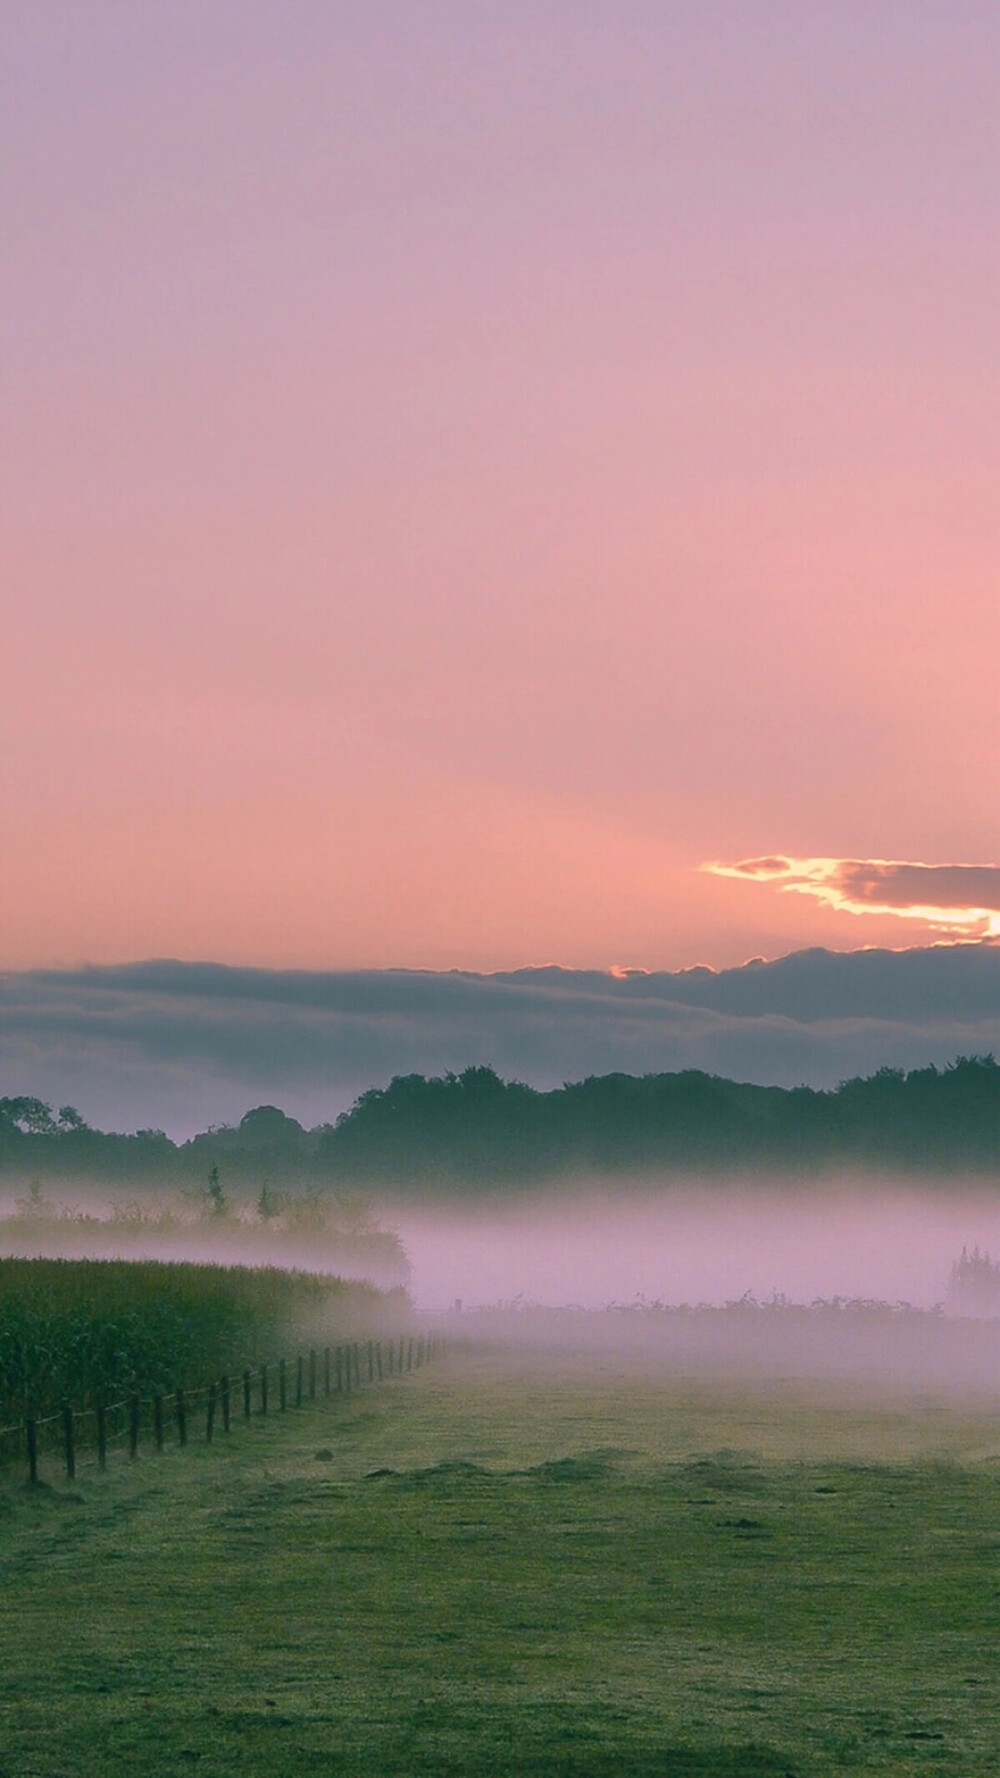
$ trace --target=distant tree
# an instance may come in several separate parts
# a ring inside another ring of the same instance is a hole
[[[255,1206],[258,1217],[265,1222],[269,1222],[281,1214],[282,1210],[282,1204],[266,1180],[262,1185]]]
[[[45,1196],[43,1184],[40,1179],[34,1178],[28,1183],[27,1196],[17,1201],[17,1208],[21,1215],[34,1218],[39,1217],[44,1217],[50,1212],[50,1205]]]
[[[287,1227],[299,1233],[316,1236],[327,1233],[331,1206],[329,1197],[314,1188],[301,1195],[287,1198],[284,1208]]]
[[[239,1134],[242,1139],[255,1145],[295,1145],[300,1142],[305,1133],[302,1125],[274,1105],[264,1105],[255,1108],[245,1114],[239,1125]]]
[[[916,1170],[929,1176],[1000,1176],[1000,1069],[993,1055],[964,1055],[947,1064],[908,1071],[888,1067],[828,1089],[766,1087],[727,1080],[696,1070],[659,1074],[597,1076],[544,1091],[503,1079],[482,1063],[435,1077],[408,1074],[363,1094],[331,1124],[308,1131],[274,1105],[255,1106],[236,1126],[218,1126],[176,1146],[162,1132],[114,1133],[88,1129],[74,1106],[52,1107],[31,1095],[0,1098],[0,1170],[22,1182],[36,1171],[46,1178],[89,1175],[109,1182],[177,1184],[204,1214],[231,1215],[234,1197],[252,1202],[264,1185],[262,1221],[272,1205],[284,1218],[306,1182],[346,1188],[466,1192],[557,1177],[561,1173],[599,1175],[697,1170],[713,1174],[751,1168],[818,1172],[838,1164],[889,1171]],[[226,1169],[226,1189],[219,1184],[218,1168]]]
[[[54,1133],[57,1127],[50,1105],[38,1098],[26,1096],[0,1098],[0,1120],[28,1135],[46,1135]]]
[[[991,1317],[1000,1315],[1000,1264],[992,1261],[988,1252],[981,1252],[976,1244],[970,1253],[963,1245],[961,1256],[952,1266],[948,1294],[949,1303],[957,1313],[976,1317]]]
[[[208,1174],[206,1192],[207,1201],[212,1213],[217,1216],[222,1217],[226,1215],[228,1210],[228,1198],[220,1181],[218,1164],[213,1164]]]

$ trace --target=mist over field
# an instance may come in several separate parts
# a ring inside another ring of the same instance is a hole
[[[370,1283],[380,1289],[398,1289],[409,1281],[409,1264],[395,1230],[374,1214],[365,1200],[336,1194],[261,1197],[256,1201],[223,1199],[217,1208],[207,1196],[147,1189],[140,1195],[109,1194],[90,1182],[68,1180],[49,1196],[37,1185],[28,1194],[0,1192],[0,1256],[82,1259],[152,1259],[224,1266],[277,1267]]]
[[[173,1259],[291,1267],[408,1290],[420,1314],[453,1314],[463,1329],[492,1338],[598,1344],[665,1363],[810,1375],[893,1376],[995,1387],[1000,1300],[1000,1200],[997,1193],[1000,1070],[991,1054],[907,1073],[886,1068],[828,1091],[758,1087],[696,1073],[591,1078],[544,1094],[482,1066],[436,1077],[409,1075],[362,1094],[348,1115],[309,1131],[275,1105],[259,1105],[234,1126],[213,1126],[181,1145],[152,1130],[127,1137],[90,1129],[73,1106],[54,1107],[32,1097],[0,1099],[0,1156],[12,1202],[0,1220],[0,1254]]]
[[[241,1196],[217,1212],[206,1195],[155,1190],[126,1194],[71,1180],[27,1194],[9,1188],[0,1193],[0,1253],[76,1257],[154,1257],[226,1264],[279,1265],[409,1286],[416,1308],[433,1316],[452,1309],[511,1304],[594,1309],[639,1303],[724,1305],[749,1295],[762,1302],[777,1296],[802,1304],[832,1298],[876,1300],[928,1309],[946,1302],[952,1266],[964,1247],[1000,1254],[1000,1197],[989,1179],[905,1181],[847,1174],[821,1182],[773,1184],[760,1179],[585,1179],[504,1194],[495,1190],[459,1201],[429,1192],[396,1200],[382,1192],[304,1193],[259,1201]]]
[[[226,1189],[217,1170],[179,1190],[66,1177],[6,1184],[0,1194],[0,1254],[190,1260],[206,1263],[288,1266],[391,1285],[405,1284],[422,1313],[504,1304],[601,1309],[614,1304],[724,1305],[748,1296],[763,1302],[778,1296],[802,1304],[835,1298],[909,1304],[926,1310],[948,1301],[952,1268],[963,1249],[1000,1255],[1000,1196],[991,1175],[905,1176],[855,1170],[797,1179],[747,1170],[744,1174],[568,1175],[549,1181],[484,1181],[461,1195],[429,1183],[401,1192],[363,1180],[320,1188],[309,1178],[258,1189]]]
[[[419,1309],[436,1314],[461,1299],[466,1306],[514,1301],[554,1306],[574,1304],[593,1309],[643,1298],[671,1304],[723,1304],[751,1293],[761,1300],[777,1293],[800,1303],[835,1297],[876,1299],[928,1308],[946,1299],[951,1266],[965,1245],[1000,1252],[1000,1201],[988,1182],[926,1182],[922,1188],[852,1177],[807,1189],[694,1182],[661,1189],[590,1188],[531,1196],[509,1206],[418,1209],[399,1203],[390,1212],[413,1266],[411,1289]]]

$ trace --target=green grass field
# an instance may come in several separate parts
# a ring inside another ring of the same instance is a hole
[[[349,1400],[234,1427],[228,1442],[115,1463],[105,1477],[84,1466],[73,1488],[4,1485],[2,1502],[0,1773],[6,1778],[189,1774],[446,1775],[619,1778],[931,1773],[986,1778],[1000,1770],[1000,1403],[959,1406],[928,1397],[877,1403],[792,1382],[744,1389],[563,1358],[544,1361],[467,1353]]]

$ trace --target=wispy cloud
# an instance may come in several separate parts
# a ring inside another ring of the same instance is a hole
[[[714,874],[755,882],[773,883],[783,891],[809,895],[835,909],[857,915],[885,915],[917,920],[945,934],[978,938],[1000,938],[1000,866],[962,863],[932,864],[908,861],[817,857],[801,859],[777,855],[734,862],[710,862],[701,868]]]

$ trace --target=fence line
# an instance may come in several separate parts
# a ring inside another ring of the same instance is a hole
[[[136,1391],[112,1403],[79,1410],[67,1401],[55,1412],[0,1427],[0,1462],[6,1445],[16,1440],[25,1460],[30,1486],[39,1484],[39,1434],[56,1428],[46,1441],[48,1455],[61,1454],[61,1465],[69,1482],[76,1478],[78,1459],[93,1450],[99,1471],[106,1471],[109,1450],[127,1447],[130,1461],[138,1458],[144,1429],[156,1452],[163,1452],[171,1429],[178,1447],[188,1445],[190,1416],[204,1414],[204,1443],[212,1443],[217,1429],[228,1436],[234,1419],[255,1420],[273,1413],[276,1400],[270,1389],[272,1371],[277,1373],[277,1413],[282,1414],[322,1398],[349,1398],[365,1385],[410,1373],[443,1354],[444,1337],[431,1333],[409,1338],[344,1342],[293,1354],[293,1387],[289,1389],[289,1362],[283,1355],[270,1370],[268,1363],[221,1373],[197,1389],[180,1386],[143,1398]],[[81,1448],[80,1427],[93,1420],[94,1440]],[[119,1430],[112,1425],[116,1415],[125,1416]]]

